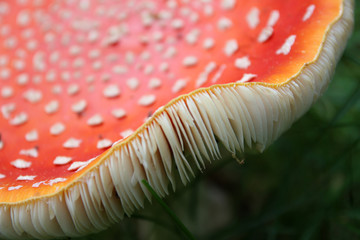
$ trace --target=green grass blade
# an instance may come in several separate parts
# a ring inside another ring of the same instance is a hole
[[[144,215],[136,214],[135,214],[131,216],[133,218],[146,221],[151,222],[155,224],[164,228],[164,229],[172,231],[172,232],[176,232],[172,225],[169,224],[165,222],[158,219],[159,218]]]
[[[164,210],[170,217],[172,219],[176,226],[186,238],[191,240],[195,240],[195,238],[192,234],[186,227],[173,211],[170,208],[159,196],[153,189],[146,180],[142,180],[142,182],[152,195],[155,199],[161,206]]]

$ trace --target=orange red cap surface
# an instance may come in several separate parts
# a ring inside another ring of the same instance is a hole
[[[207,92],[211,86],[236,83],[251,84],[262,83],[277,86],[292,80],[303,67],[316,59],[328,29],[340,14],[342,1],[336,0],[272,1],[268,0],[246,1],[225,0],[223,1],[105,1],[101,4],[96,1],[11,1],[0,3],[0,135],[0,203],[15,203],[54,194],[73,183],[88,170],[100,163],[105,155],[112,150],[113,143],[126,144],[127,136],[138,130],[161,107],[185,94],[190,94],[200,88]]]

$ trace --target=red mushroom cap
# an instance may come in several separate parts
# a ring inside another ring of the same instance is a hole
[[[219,158],[219,141],[231,152],[243,151],[245,147],[264,149],[306,111],[326,87],[337,59],[341,53],[351,29],[352,17],[351,0],[328,0],[280,1],[272,0],[242,1],[238,0],[206,1],[133,1],[54,1],[18,1],[0,2],[0,162],[0,237],[34,237],[75,236],[102,229],[126,214],[130,215],[136,208],[141,207],[148,192],[140,183],[144,178],[163,196],[168,193],[168,184],[175,186],[174,176],[178,174],[185,184],[196,169],[204,169],[204,161]],[[27,215],[31,220],[28,226],[19,218],[28,204],[48,208],[43,214]],[[38,230],[35,222],[49,222],[53,228]],[[4,221],[12,221],[12,226],[5,230]],[[189,153],[190,158],[186,158],[184,152]],[[61,219],[71,221],[64,224]],[[337,49],[331,48],[334,43]]]

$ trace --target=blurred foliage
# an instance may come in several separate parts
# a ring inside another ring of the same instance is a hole
[[[322,239],[345,240],[360,239],[360,33],[360,8],[357,4],[355,29],[344,55],[339,63],[333,80],[328,90],[306,115],[297,122],[263,154],[249,154],[244,156],[244,163],[240,164],[230,157],[218,162],[189,185],[172,194],[165,201],[197,239],[206,240],[255,240],[259,239],[276,240],[297,239],[301,240]],[[160,206],[163,202],[154,201],[131,219],[126,219],[109,230],[82,239],[120,239],[143,240],[168,239],[186,239]]]

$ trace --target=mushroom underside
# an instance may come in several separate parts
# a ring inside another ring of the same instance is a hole
[[[324,91],[329,83],[336,64],[344,48],[350,29],[353,15],[351,1],[345,1],[342,16],[328,31],[322,48],[315,61],[303,67],[294,78],[286,83],[278,85],[260,84],[245,84],[238,83],[216,86],[184,96],[173,101],[151,119],[138,133],[123,144],[115,145],[102,161],[87,172],[76,182],[54,195],[12,204],[0,204],[0,238],[37,238],[41,239],[67,236],[71,237],[80,236],[102,230],[144,206],[145,201],[151,199],[151,195],[141,182],[145,178],[160,196],[165,197],[169,192],[169,186],[175,189],[176,179],[180,178],[183,184],[189,183],[198,170],[203,170],[207,163],[220,158],[220,145],[233,154],[241,153],[248,148],[262,151],[281,135],[296,120],[305,113]]]

